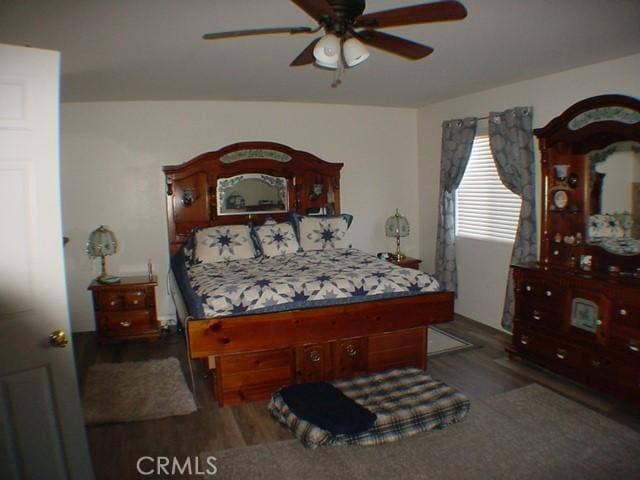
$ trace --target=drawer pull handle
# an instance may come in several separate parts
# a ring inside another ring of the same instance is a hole
[[[315,363],[320,361],[321,360],[321,356],[319,352],[315,350],[314,350],[310,352],[310,360]]]
[[[131,326],[132,324],[132,322],[128,320],[124,320],[120,322],[120,324],[121,326],[126,328]]]
[[[358,353],[356,348],[355,348],[353,344],[348,344],[345,348],[345,350],[348,356],[353,357],[355,357],[357,354]]]
[[[525,290],[528,292],[532,291],[532,287],[530,285],[526,285]]]
[[[557,358],[561,359],[561,360],[565,359],[567,353],[565,349],[558,349],[556,353]]]
[[[599,367],[601,364],[602,363],[598,360],[592,360],[591,362],[594,367]]]
[[[110,306],[115,306],[117,302],[114,300],[113,299],[110,303]]]
[[[601,319],[597,319],[596,321],[596,325],[599,326],[601,326],[603,322],[602,321]]]
[[[550,290],[546,290],[545,293],[545,294],[547,297],[551,297],[552,296],[552,292]]]
[[[629,349],[635,352],[639,352],[640,351],[640,347],[638,345],[634,344],[630,344],[629,347]]]
[[[627,313],[626,309],[621,309],[620,308],[619,313],[622,316],[626,316],[627,314]]]
[[[524,335],[522,337],[521,335],[520,342],[521,344],[526,345],[528,344],[528,337]]]
[[[137,299],[133,301],[133,304],[136,305],[139,303],[139,299],[138,301]]]
[[[541,314],[543,313],[538,310],[534,310],[532,314],[532,318],[537,321],[539,321],[541,320],[543,315]]]

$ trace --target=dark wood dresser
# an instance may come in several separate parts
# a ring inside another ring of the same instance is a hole
[[[558,373],[640,406],[640,240],[637,234],[640,215],[640,200],[632,195],[638,185],[630,174],[624,181],[611,175],[612,169],[624,169],[626,164],[635,162],[640,172],[640,102],[634,98],[618,95],[603,95],[578,102],[535,133],[540,142],[542,183],[542,222],[540,260],[534,264],[513,266],[516,297],[513,338],[510,354],[532,361]],[[628,194],[627,203],[620,203],[620,193]]]
[[[110,284],[103,284],[93,281],[88,288],[92,292],[95,318],[99,342],[109,342],[136,339],[145,339],[154,340],[159,337],[159,324],[157,319],[155,293],[157,282],[155,275],[150,279],[147,275],[122,277],[120,283]]]
[[[516,313],[514,321],[513,352],[558,373],[598,389],[621,397],[634,403],[640,403],[640,278],[614,277],[594,273],[548,270],[537,265],[513,266],[516,294]]]

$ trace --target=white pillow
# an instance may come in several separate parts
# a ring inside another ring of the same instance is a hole
[[[297,252],[300,247],[292,225],[288,222],[278,223],[265,222],[263,226],[259,227],[255,227],[255,232],[259,242],[263,254],[268,257]]]
[[[346,236],[350,223],[350,216],[345,215],[326,217],[328,216],[301,216],[297,217],[297,221],[301,248],[305,251],[321,250],[332,249],[345,248],[349,247]]]
[[[196,260],[206,263],[213,263],[232,260],[251,258],[256,256],[255,248],[251,239],[249,226],[245,225],[221,225],[223,226],[210,227],[196,232],[195,239],[196,244],[195,249]]]

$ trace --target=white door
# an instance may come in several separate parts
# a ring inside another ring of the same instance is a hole
[[[70,331],[63,260],[61,220],[59,165],[59,53],[23,47],[0,45],[0,479],[89,479],[93,476],[81,411],[71,342],[65,347],[52,347],[49,341],[50,332],[60,330],[70,337]]]

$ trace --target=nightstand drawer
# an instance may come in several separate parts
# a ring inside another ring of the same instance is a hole
[[[146,294],[145,290],[131,290],[123,293],[123,302],[125,308],[140,308],[146,306]]]
[[[98,299],[99,309],[107,311],[107,310],[118,311],[124,309],[124,299],[122,293],[117,291],[110,291],[108,292],[102,292],[98,294]]]
[[[140,290],[110,291],[99,293],[99,303],[102,310],[106,310],[117,311],[125,309],[137,309],[144,308],[147,302],[145,289],[138,289]]]
[[[100,324],[101,330],[110,335],[129,335],[149,330],[152,323],[152,312],[149,310],[133,310],[125,312],[111,312],[102,314]]]

